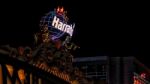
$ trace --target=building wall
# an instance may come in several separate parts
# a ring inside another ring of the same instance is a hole
[[[112,84],[121,84],[121,76],[120,71],[121,73],[121,66],[120,68],[121,64],[120,66],[121,61],[121,57],[112,57],[111,59],[110,57],[109,68],[109,83]]]
[[[3,84],[3,82],[2,79],[3,81],[2,76],[2,68],[0,64],[0,84]]]
[[[77,66],[81,66],[91,64],[93,64],[93,66],[102,63],[100,64],[105,64],[106,67],[105,72],[108,74],[105,74],[105,79],[106,77],[105,83],[103,83],[99,83],[102,81],[99,81],[95,80],[96,83],[94,84],[103,84],[107,83],[108,84],[133,84],[134,82],[133,78],[134,76],[134,72],[138,71],[137,70],[137,69],[141,69],[144,67],[140,65],[136,63],[135,64],[135,60],[138,60],[134,57],[130,56],[131,57],[110,57],[104,60],[105,59],[101,60],[95,60],[97,61],[90,59],[93,61],[86,61],[84,58],[84,62],[82,62],[78,61]],[[136,64],[139,65],[137,68],[135,68]],[[85,71],[86,73],[88,72],[86,71]],[[97,78],[92,78],[95,79]],[[94,59],[96,59],[95,57]],[[82,60],[81,58],[80,60]]]
[[[134,58],[132,57],[124,57],[123,60],[123,78],[124,76],[123,80],[124,84],[133,84],[133,77],[134,73],[133,75],[134,69]]]
[[[88,78],[94,81],[94,84],[108,84],[108,79],[107,75],[108,77],[107,73],[108,75],[108,69],[107,71],[108,67],[107,64],[108,66],[108,58],[103,56],[98,56],[100,57],[89,57],[74,59],[77,61],[73,63],[75,64],[74,65],[80,68],[87,77]],[[84,68],[84,70],[81,69]]]

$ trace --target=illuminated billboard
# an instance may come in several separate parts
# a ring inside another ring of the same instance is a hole
[[[63,7],[59,7],[56,9],[53,10],[55,11],[51,11],[41,18],[40,23],[40,27],[42,28],[46,25],[47,25],[49,30],[51,33],[51,39],[53,40],[58,39],[64,36],[67,36],[72,37],[73,33],[73,32],[75,25],[74,23],[70,23],[69,20],[69,18],[67,16],[67,12],[66,10],[65,12]]]

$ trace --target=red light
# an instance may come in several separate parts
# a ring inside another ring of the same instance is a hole
[[[64,8],[62,7],[60,8],[59,6],[57,9],[57,13],[59,14],[63,14],[64,10]]]
[[[141,75],[140,76],[145,79],[146,78],[146,74],[145,73],[141,73]]]
[[[139,77],[143,79],[147,78],[146,77],[146,73],[142,73],[138,76],[133,76],[134,81],[133,79],[134,83],[132,84],[144,84],[144,82],[140,79],[139,78]]]

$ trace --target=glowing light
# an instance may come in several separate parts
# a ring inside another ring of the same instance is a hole
[[[64,10],[64,7],[59,7],[61,6],[57,7],[54,11],[51,11],[44,16],[42,18],[40,22],[40,27],[43,28],[44,28],[45,25],[48,25],[48,28],[51,32],[51,37],[48,38],[52,38],[50,39],[55,40],[60,38],[64,36],[65,34],[66,36],[66,32],[70,37],[72,36],[75,25],[74,23],[72,24],[69,23],[69,18],[67,16],[67,11]],[[37,39],[36,36],[35,39]]]
[[[60,12],[64,12],[64,8],[62,7],[60,10]]]
[[[13,67],[10,65],[6,65],[8,71],[11,76],[13,75]]]
[[[59,6],[57,9],[57,13],[59,14],[63,14],[64,10],[64,8],[62,7],[60,8]]]
[[[64,23],[60,21],[60,19],[55,16],[54,17],[54,18],[52,22],[52,26],[55,27],[55,28],[67,33],[71,36],[72,36],[74,27],[75,27],[75,23],[74,25],[69,25]]]
[[[145,79],[146,78],[146,74],[144,73],[143,72],[140,76]]]
[[[145,73],[141,73],[140,75],[136,74],[135,74],[133,78],[134,80],[133,79],[134,83],[135,84],[148,84],[144,82],[147,82],[145,81],[146,75]]]
[[[23,69],[20,69],[18,72],[19,79],[23,81],[24,79],[25,81],[25,74]]]

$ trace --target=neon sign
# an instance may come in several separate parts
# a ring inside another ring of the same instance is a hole
[[[56,27],[55,28],[67,33],[71,36],[72,36],[74,27],[76,26],[74,25],[68,25],[60,21],[60,19],[55,16],[54,17],[54,18],[52,22],[52,26]]]
[[[42,17],[40,21],[40,27],[43,28],[44,28],[45,25],[48,25],[48,29],[51,33],[51,37],[49,37],[53,40],[56,40],[61,38],[62,37],[67,35],[68,36],[71,38],[72,37],[75,26],[75,24],[70,24],[69,19],[67,16],[67,12],[66,10],[65,12],[63,7],[60,8],[59,6],[56,10],[55,8],[54,11],[50,11],[49,13],[45,14],[46,15]]]

